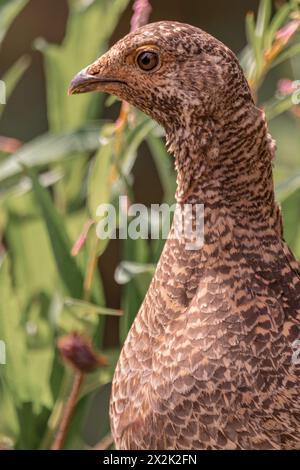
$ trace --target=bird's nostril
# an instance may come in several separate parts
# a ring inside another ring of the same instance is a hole
[[[86,71],[90,76],[94,76],[100,74],[101,69],[100,65],[96,62],[92,64],[91,64],[87,67]]]

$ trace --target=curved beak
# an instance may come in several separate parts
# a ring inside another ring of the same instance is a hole
[[[106,91],[105,85],[115,83],[127,84],[125,82],[117,79],[97,75],[93,75],[88,73],[88,68],[85,68],[76,75],[71,82],[68,90],[68,94],[70,95],[89,92],[92,91]]]

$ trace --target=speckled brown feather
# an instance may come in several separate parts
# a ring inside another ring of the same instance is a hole
[[[205,203],[205,243],[201,250],[187,251],[185,241],[172,238],[172,228],[147,295],[130,331],[120,356],[113,382],[110,411],[113,435],[118,449],[300,449],[300,396],[299,391],[300,365],[292,365],[292,343],[300,337],[300,268],[282,238],[281,212],[275,203],[272,175],[274,143],[268,133],[263,113],[254,105],[248,85],[233,53],[219,41],[195,27],[175,22],[161,22],[148,25],[127,36],[86,70],[91,74],[113,77],[125,82],[100,88],[116,94],[141,109],[165,127],[169,149],[175,156],[178,178],[177,199],[179,203]],[[137,48],[153,45],[160,51],[162,64],[158,71],[148,74],[138,70],[132,58]]]

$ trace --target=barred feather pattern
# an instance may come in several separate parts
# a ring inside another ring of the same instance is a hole
[[[168,150],[174,155],[177,172],[177,200],[179,204],[204,204],[204,245],[200,250],[186,250],[186,240],[174,238],[174,226],[166,243],[149,290],[133,324],[121,353],[113,381],[110,411],[113,436],[118,449],[300,449],[300,396],[299,391],[300,365],[292,362],[293,341],[300,339],[300,267],[283,239],[280,209],[275,202],[272,173],[275,145],[267,130],[264,114],[254,104],[248,84],[235,56],[224,44],[196,27],[175,22],[158,22],[141,28],[125,37],[88,69],[89,73],[117,77],[122,83],[107,86],[106,91],[116,94],[142,110],[166,128]],[[137,49],[149,46],[160,52],[161,68],[150,74],[139,72],[132,57]]]

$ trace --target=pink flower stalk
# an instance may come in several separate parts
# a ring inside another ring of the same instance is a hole
[[[133,6],[133,14],[131,20],[131,26],[130,31],[132,32],[148,23],[149,17],[151,13],[152,9],[150,2],[150,0],[135,0]],[[122,132],[124,126],[129,122],[130,118],[129,119],[130,111],[130,105],[123,101],[122,104],[120,114],[115,124],[116,131],[120,133]]]
[[[131,31],[134,31],[140,27],[143,26],[148,23],[149,17],[152,10],[152,8],[149,0],[135,0],[133,7],[134,14],[133,15],[131,21]]]
[[[283,45],[287,44],[292,37],[298,29],[300,25],[300,21],[299,19],[295,19],[290,22],[284,26],[284,27],[277,31],[275,38],[279,41],[283,43]]]
[[[277,93],[281,96],[286,96],[294,92],[296,88],[293,81],[289,79],[280,79],[277,84]]]
[[[87,239],[88,233],[90,228],[95,222],[91,219],[89,219],[85,224],[82,232],[79,237],[76,241],[72,248],[71,253],[72,256],[77,256],[85,244]]]
[[[6,153],[13,153],[17,151],[22,145],[22,142],[16,139],[2,136],[0,136],[0,151],[2,151]]]

